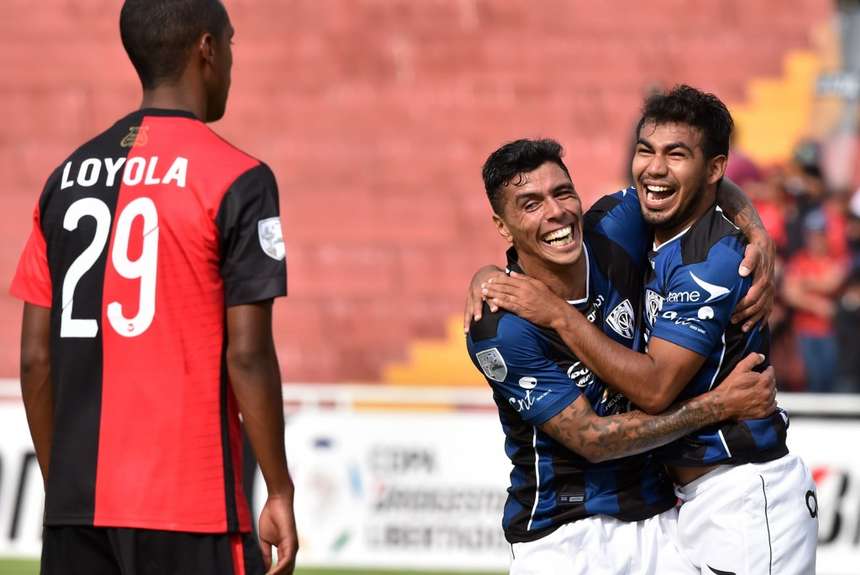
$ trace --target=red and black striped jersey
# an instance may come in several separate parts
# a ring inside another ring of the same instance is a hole
[[[189,112],[145,108],[130,114],[73,153],[50,175],[34,213],[34,224],[12,284],[12,294],[32,304],[51,308],[51,372],[54,395],[54,432],[46,498],[45,524],[110,526],[213,533],[250,530],[250,515],[241,486],[241,446],[237,404],[229,384],[226,366],[226,307],[265,300],[286,294],[286,267],[276,183],[270,168],[221,139]]]

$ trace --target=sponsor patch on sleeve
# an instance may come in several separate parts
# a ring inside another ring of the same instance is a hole
[[[484,374],[490,379],[499,382],[504,382],[508,372],[504,359],[496,347],[476,353],[476,358]]]
[[[273,217],[258,221],[258,236],[261,247],[264,253],[275,260],[283,260],[285,257],[285,245],[283,240],[281,224],[279,217]]]

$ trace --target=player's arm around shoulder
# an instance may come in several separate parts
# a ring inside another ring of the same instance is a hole
[[[642,407],[650,413],[659,413],[668,408],[698,371],[708,357],[722,342],[723,336],[730,322],[732,311],[749,286],[750,280],[738,275],[737,269],[742,257],[732,238],[726,238],[713,246],[703,261],[689,264],[677,263],[669,269],[661,304],[650,319],[652,326],[647,352],[657,366],[652,395]]]

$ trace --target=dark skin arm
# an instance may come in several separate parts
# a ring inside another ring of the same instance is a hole
[[[599,462],[645,452],[680,438],[701,427],[729,419],[763,418],[775,410],[775,381],[772,367],[760,374],[750,370],[764,359],[759,354],[751,354],[738,364],[722,385],[709,392],[679,404],[656,416],[637,411],[602,417],[595,414],[586,397],[581,396],[559,413],[541,426],[542,430],[564,445],[592,462]]]
[[[521,274],[514,273],[489,282],[484,290],[488,302],[505,309],[535,324],[556,330],[565,343],[595,374],[612,387],[621,392],[648,414],[658,414],[668,408],[687,383],[704,364],[704,357],[671,342],[654,337],[650,339],[647,353],[636,352],[608,337],[601,329],[590,322],[577,310],[555,294],[542,282]]]
[[[53,392],[51,383],[50,346],[51,313],[49,308],[24,303],[21,340],[20,374],[21,390],[30,431],[43,480],[47,480],[49,468],[53,429]]]
[[[746,296],[739,301],[732,317],[733,324],[743,322],[742,331],[748,331],[759,321],[768,316],[773,306],[775,292],[773,279],[776,256],[776,248],[753,206],[744,193],[728,177],[723,179],[717,191],[717,203],[721,206],[728,217],[743,231],[749,242],[739,269],[739,274],[744,277],[753,272],[753,282]],[[464,330],[467,334],[472,320],[479,321],[482,314],[483,295],[481,290],[491,278],[498,278],[504,274],[504,270],[492,265],[481,267],[476,273],[471,281],[464,311]],[[491,311],[496,311],[495,306],[491,305]]]
[[[749,242],[739,269],[739,274],[744,277],[755,271],[753,282],[745,296],[738,303],[730,320],[735,324],[743,322],[742,329],[746,333],[758,322],[767,318],[773,306],[775,291],[773,278],[776,255],[776,248],[753,205],[740,188],[727,178],[723,178],[717,190],[717,203],[729,218],[744,234]]]
[[[227,367],[232,388],[237,399],[244,426],[258,461],[267,486],[268,498],[261,513],[259,523],[259,540],[268,574],[288,574],[293,572],[298,545],[298,541],[293,509],[294,486],[288,470],[284,442],[283,403],[280,374],[272,334],[272,301],[234,306],[227,308]],[[278,548],[278,563],[272,566],[272,545]]]

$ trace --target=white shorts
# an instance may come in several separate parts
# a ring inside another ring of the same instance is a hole
[[[682,502],[678,519],[678,535],[682,552],[703,574],[756,575],[814,575],[818,528],[816,491],[811,475],[803,461],[795,455],[789,454],[777,460],[761,464],[747,464],[735,466],[721,466],[684,486],[675,489]]]
[[[673,508],[659,515],[637,522],[624,522],[608,516],[595,516],[565,524],[550,534],[536,541],[512,544],[513,559],[509,575],[698,575],[699,571],[682,556],[676,543],[677,510]]]

